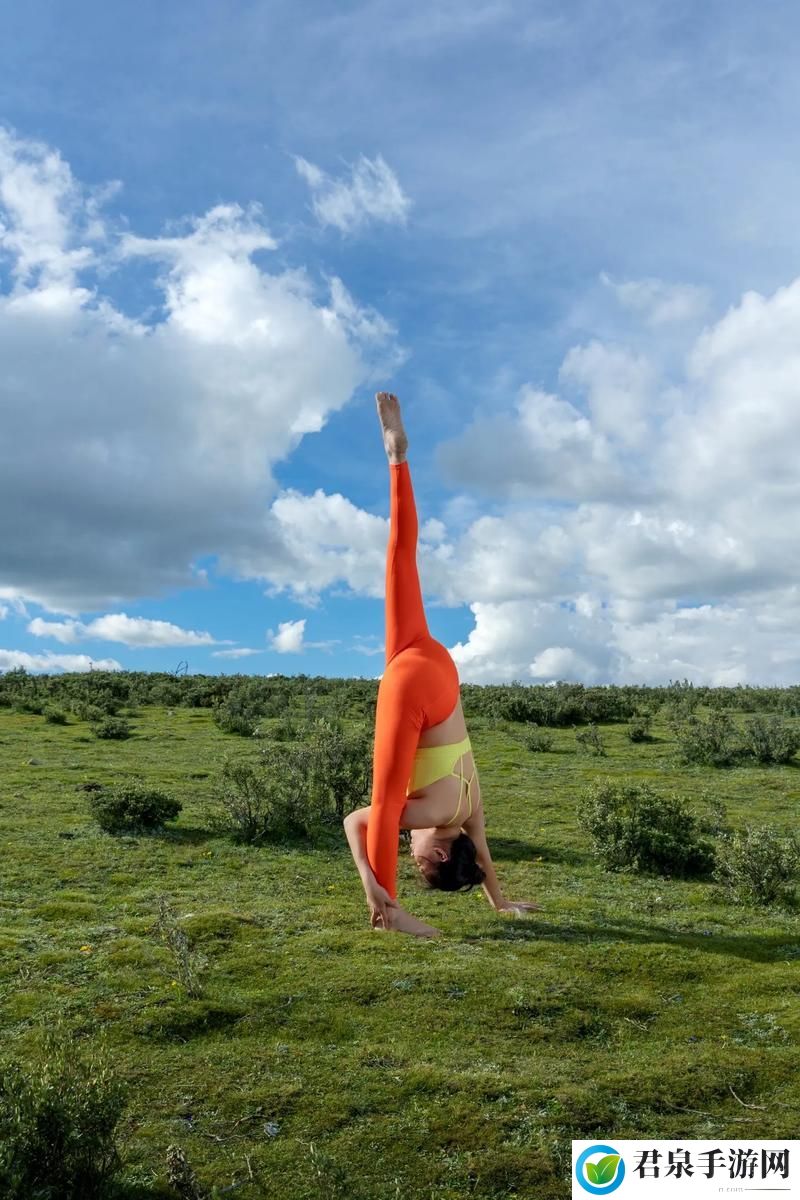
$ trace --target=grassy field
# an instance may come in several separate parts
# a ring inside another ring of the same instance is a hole
[[[0,711],[0,847],[0,1013],[4,1054],[26,1058],[40,1026],[61,1011],[79,1042],[104,1036],[118,1073],[130,1083],[130,1101],[121,1125],[127,1196],[166,1196],[164,1153],[171,1142],[182,1146],[205,1186],[242,1182],[236,1197],[408,1200],[519,1197],[560,1200],[570,1195],[570,1140],[584,1137],[775,1138],[795,1137],[800,1107],[800,928],[796,912],[728,904],[715,884],[609,874],[594,861],[575,820],[583,788],[598,776],[636,778],[682,793],[702,815],[711,796],[725,802],[733,826],[754,819],[796,828],[800,788],[799,767],[714,769],[677,766],[672,735],[656,723],[651,744],[631,745],[622,726],[602,726],[607,758],[576,753],[574,730],[555,730],[553,751],[535,755],[522,747],[511,726],[470,721],[494,856],[508,897],[539,900],[542,913],[510,920],[493,913],[481,896],[422,892],[404,861],[399,895],[414,913],[444,930],[443,938],[428,942],[370,931],[361,888],[339,829],[314,846],[238,847],[206,830],[203,808],[225,752],[252,753],[254,743],[220,733],[207,710],[149,708],[133,717],[135,736],[123,743],[97,741],[82,722],[53,727],[37,716]],[[135,777],[161,785],[183,801],[181,819],[162,836],[113,838],[93,826],[80,782]],[[205,957],[203,997],[184,996],[169,952],[153,931],[160,894],[170,898],[194,947]]]

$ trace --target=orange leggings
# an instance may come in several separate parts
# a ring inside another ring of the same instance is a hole
[[[395,898],[400,821],[406,802],[406,792],[421,731],[444,720],[454,711],[460,694],[457,668],[445,646],[430,636],[426,621],[416,563],[418,523],[408,463],[404,462],[390,465],[390,530],[387,548],[385,600],[386,643],[385,668],[378,690],[373,761],[373,783],[366,843],[368,861],[379,883]]]

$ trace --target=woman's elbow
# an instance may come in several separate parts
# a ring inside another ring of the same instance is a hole
[[[369,819],[370,807],[363,807],[365,808],[356,809],[345,815],[342,822],[345,830],[352,827],[357,826],[366,825]]]

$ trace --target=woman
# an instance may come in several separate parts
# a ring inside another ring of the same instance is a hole
[[[373,927],[432,937],[439,932],[402,909],[395,898],[399,829],[411,829],[411,854],[429,886],[451,891],[480,884],[494,909],[515,914],[539,908],[535,903],[507,901],[501,894],[486,840],[481,795],[460,699],[457,669],[445,646],[431,637],[427,627],[416,564],[417,516],[406,453],[408,444],[396,396],[382,391],[376,398],[390,470],[390,531],[387,549],[385,613],[386,623],[385,669],[379,686],[376,712],[371,805],[348,814],[343,826],[366,892]]]

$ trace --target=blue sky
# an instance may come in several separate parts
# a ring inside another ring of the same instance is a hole
[[[4,13],[0,59],[0,668],[87,669],[90,660],[129,668],[267,672],[378,676],[382,668],[382,565],[388,488],[372,397],[384,385],[399,393],[406,413],[422,532],[419,558],[431,629],[452,651],[463,680],[788,683],[798,678],[797,480],[800,291],[796,231],[798,87],[795,69],[800,18],[794,5],[652,3],[322,3],[41,4]]]

